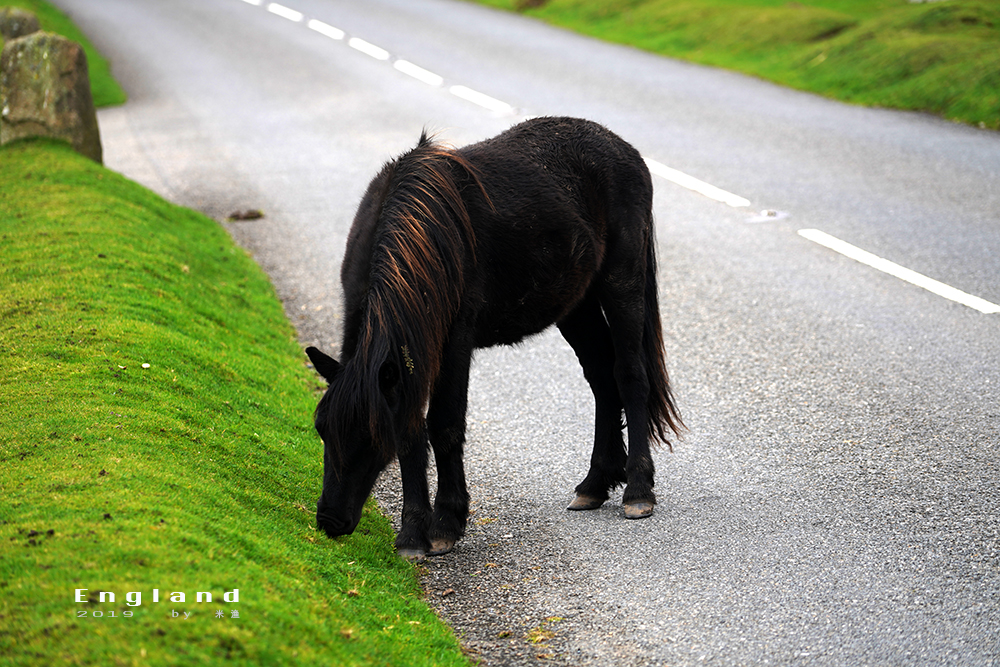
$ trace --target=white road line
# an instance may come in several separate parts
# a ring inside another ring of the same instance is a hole
[[[514,113],[514,107],[502,101],[464,86],[458,85],[449,87],[449,92],[455,96],[497,113]],[[445,80],[440,76],[403,59],[392,62],[395,69],[433,87],[441,87]],[[358,37],[351,37],[347,43],[352,48],[378,60],[387,61],[391,60],[391,55],[387,50]],[[341,30],[316,19],[310,19],[306,24],[308,28],[337,40],[343,40],[347,35]],[[304,21],[305,15],[298,11],[277,3],[269,3],[266,8],[271,13],[296,22]],[[242,0],[250,4],[259,6],[263,0]]]
[[[267,6],[267,10],[271,13],[294,22],[301,22],[305,16],[302,13],[298,11],[277,3],[271,3]]]
[[[727,204],[732,207],[748,207],[751,202],[744,198],[721,189],[649,158],[644,158],[650,172],[668,180],[676,184],[720,202]]]
[[[489,110],[500,113],[510,113],[514,110],[511,105],[479,92],[461,85],[456,85],[449,88],[449,92],[455,96],[478,105]]]
[[[937,295],[964,305],[986,314],[1000,313],[1000,306],[952,287],[875,255],[818,230],[812,229],[804,229],[797,232],[803,237],[861,263],[927,290]]]
[[[443,77],[431,72],[405,60],[396,60],[393,64],[394,68],[424,83],[434,87],[438,87],[442,85],[444,81]]]
[[[390,56],[389,52],[371,43],[356,37],[352,37],[348,42],[349,46],[375,59],[387,61]]]
[[[312,19],[307,22],[307,27],[319,33],[336,40],[340,40],[344,39],[345,35],[344,31],[316,19]]]

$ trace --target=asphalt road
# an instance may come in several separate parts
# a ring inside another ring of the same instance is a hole
[[[669,366],[690,433],[674,452],[657,453],[658,513],[643,522],[625,522],[617,498],[589,514],[564,511],[589,459],[593,403],[569,346],[551,331],[519,347],[478,354],[470,394],[468,473],[475,515],[456,552],[427,562],[427,597],[486,665],[524,665],[546,660],[573,665],[1000,665],[1000,400],[1000,314],[986,314],[849,259],[796,233],[814,228],[985,301],[1000,305],[1000,136],[921,115],[849,107],[746,78],[596,42],[476,5],[442,0],[286,0],[286,8],[235,0],[58,0],[108,57],[131,102],[99,113],[106,163],[172,199],[221,219],[237,209],[260,208],[265,219],[227,225],[270,275],[303,342],[335,352],[339,338],[338,270],[348,227],[364,187],[384,161],[413,145],[425,126],[456,146],[496,133],[529,114],[568,114],[602,121],[652,159],[749,201],[734,208],[655,176],[661,294]],[[398,514],[398,483],[391,469],[376,492],[385,509]],[[346,32],[339,40],[312,19]],[[467,88],[490,97],[470,102]]]

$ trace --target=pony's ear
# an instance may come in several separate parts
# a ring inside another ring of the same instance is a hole
[[[308,347],[305,351],[316,370],[328,383],[332,381],[342,366],[336,360],[314,347]]]

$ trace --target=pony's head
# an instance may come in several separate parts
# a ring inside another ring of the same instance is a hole
[[[324,468],[322,493],[317,504],[317,526],[331,537],[351,534],[359,523],[364,503],[371,491],[379,474],[396,456],[399,439],[406,427],[399,410],[400,368],[396,360],[387,358],[375,366],[375,377],[365,377],[367,370],[353,360],[342,364],[315,348],[305,350],[317,371],[330,383],[316,410],[315,426],[324,443]]]

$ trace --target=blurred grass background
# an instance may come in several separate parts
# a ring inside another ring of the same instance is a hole
[[[788,86],[856,104],[925,112],[984,128],[1000,129],[1000,3],[995,0],[949,0],[915,3],[908,0],[804,0],[796,3],[783,0],[477,0],[481,3],[523,13],[604,40],[635,46],[658,54],[747,73]]]

